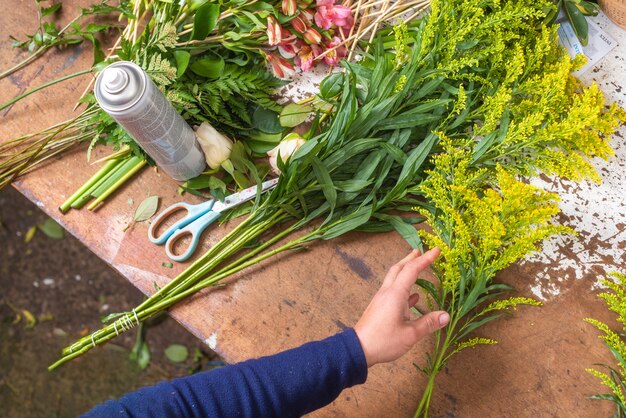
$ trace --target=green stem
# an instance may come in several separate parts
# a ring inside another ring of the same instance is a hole
[[[196,263],[182,275],[175,279],[176,284],[160,294],[158,298],[151,297],[136,309],[142,309],[151,305],[153,300],[160,300],[169,298],[193,286],[207,274],[228,258],[238,251],[246,244],[260,235],[272,227],[275,223],[275,214],[268,221],[250,225],[240,231],[233,233],[233,231],[226,236],[204,256],[204,263],[200,264],[196,267]],[[218,244],[224,244],[219,248]],[[250,221],[249,217],[246,221]]]
[[[423,393],[423,395],[417,410],[414,415],[414,418],[427,418],[431,399],[434,388],[435,380],[438,371],[432,371],[429,375],[428,381]]]
[[[28,57],[19,63],[12,67],[0,73],[0,80],[8,76],[21,69],[37,58],[49,49],[49,46],[42,46]]]
[[[92,69],[87,69],[89,70],[84,70],[64,76],[58,79],[56,79],[42,85],[28,91],[22,94],[7,102],[0,106],[0,111],[12,105],[18,101],[36,92],[53,85],[67,80],[75,77],[90,73]]]
[[[435,333],[435,347],[433,351],[433,361],[431,366],[428,370],[428,381],[423,393],[422,398],[415,413],[414,417],[427,417],[433,390],[434,390],[435,380],[437,375],[445,365],[452,355],[447,353],[457,332],[455,332],[458,322],[460,318],[455,316],[451,311],[449,324],[445,327],[445,337],[442,342],[443,332],[440,330]]]
[[[108,162],[99,170],[86,182],[73,194],[64,202],[60,205],[59,209],[62,213],[66,213],[74,202],[75,201],[84,194],[95,184],[102,178],[107,174],[119,163],[119,159],[113,159]]]
[[[33,53],[28,57],[19,63],[4,72],[0,73],[0,80],[10,75],[24,67],[47,51],[49,49],[55,46],[60,42],[62,42],[61,35],[74,23],[84,15],[80,14],[73,19],[64,27],[56,34],[57,38],[50,43],[41,46]],[[42,34],[45,32],[41,26],[41,16],[39,19],[40,29],[39,29]],[[38,10],[38,14],[40,17],[40,13]]]
[[[182,274],[172,280],[166,285],[160,289],[139,305],[136,309],[141,310],[151,305],[156,301],[164,298],[176,288],[186,283],[189,277],[193,275],[214,258],[221,258],[219,252],[224,247],[224,243],[231,241],[235,237],[242,235],[248,231],[248,227],[252,220],[252,214],[233,229],[206,253],[185,270]]]
[[[39,145],[31,154],[26,161],[13,168],[7,172],[0,172],[0,188],[1,189],[15,179],[22,171],[27,169],[30,162],[34,160],[41,152],[45,148],[47,144],[68,126],[73,122],[69,122],[65,124],[60,126],[56,131],[52,133],[42,141]]]
[[[182,299],[204,288],[212,285],[226,277],[247,267],[272,256],[277,253],[294,247],[309,239],[315,232],[288,243],[277,249],[257,257],[245,263],[241,263],[244,259],[248,258],[285,236],[294,230],[294,225],[274,237],[269,241],[240,259],[234,261],[228,266],[215,273],[203,281],[185,289],[174,289],[161,297],[152,296],[138,307],[112,323],[88,337],[84,337],[72,346],[63,350],[64,357],[54,364],[50,366],[50,370],[84,353],[94,346],[114,338],[122,329],[122,320],[126,317],[126,323],[130,320],[135,321],[143,321],[171,306]],[[265,222],[256,234],[257,236],[262,232],[283,219],[284,215],[278,216],[274,215],[271,222]],[[235,250],[239,249],[246,242],[236,242]],[[194,272],[196,279],[201,276],[202,271]],[[167,285],[156,293],[169,290]],[[176,279],[172,282],[180,284],[180,280]],[[225,255],[221,253],[222,257],[216,257],[224,260]]]
[[[40,164],[51,158],[64,152],[76,144],[72,142],[61,144],[56,144],[52,147],[48,148],[47,151],[55,150],[54,151],[47,153],[42,157],[38,158],[27,167],[22,170],[20,174],[21,175],[27,174],[33,170]]]
[[[188,296],[206,287],[213,285],[220,280],[274,255],[279,252],[284,251],[299,245],[309,239],[315,233],[311,233],[271,251],[257,257],[245,263],[241,263],[240,260],[236,260],[224,269],[192,287],[176,294],[160,300],[144,309],[137,308],[102,329],[95,332],[90,336],[83,338],[73,345],[63,350],[64,356],[48,368],[50,371],[55,369],[66,362],[82,355],[97,345],[101,344],[115,337],[123,330],[122,324],[142,322],[166,309]],[[283,236],[290,232],[289,228],[280,235]]]
[[[228,269],[224,269],[216,274],[212,277],[202,281],[195,286],[189,294],[202,289],[238,272],[248,267],[258,263],[279,253],[293,248],[299,246],[303,243],[309,241],[311,237],[315,236],[318,232],[316,231],[294,240],[287,243],[282,246],[267,252],[249,260],[243,263],[237,260],[236,265]],[[289,229],[288,228],[285,232],[290,233],[294,231]]]
[[[131,157],[128,162],[128,166],[123,168],[120,172],[121,176],[115,178],[113,184],[109,185],[88,207],[89,210],[93,210],[109,196],[136,173],[147,164],[146,160],[140,157]]]
[[[107,190],[130,170],[131,170],[140,159],[139,157],[134,157],[123,159],[120,165],[115,168],[115,170],[111,171],[107,178],[91,191],[91,197],[97,198],[107,191]]]
[[[125,160],[119,160],[114,167],[110,168],[108,172],[93,184],[80,196],[71,203],[70,207],[74,209],[78,209],[82,208],[85,204],[93,198],[94,191],[98,188],[104,183],[124,164]]]

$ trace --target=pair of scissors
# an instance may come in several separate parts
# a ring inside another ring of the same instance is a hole
[[[212,199],[200,204],[194,205],[183,202],[175,203],[164,210],[153,220],[148,229],[149,240],[153,243],[158,245],[165,244],[166,255],[173,261],[182,262],[189,258],[196,249],[201,234],[208,226],[219,218],[223,212],[250,200],[257,195],[257,186],[252,186],[237,193],[227,196],[223,202]],[[154,235],[158,228],[170,215],[182,210],[187,211],[186,215],[169,227],[158,236]],[[175,255],[173,251],[174,244],[186,235],[191,235],[191,241],[188,248],[181,255]],[[279,179],[274,179],[262,182],[261,193],[274,188]]]

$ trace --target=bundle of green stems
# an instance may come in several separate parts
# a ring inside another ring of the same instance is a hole
[[[138,156],[130,155],[130,150],[126,150],[114,157],[109,159],[95,174],[64,202],[60,205],[59,210],[63,213],[67,212],[70,208],[79,209],[92,199],[94,199],[87,208],[94,211],[109,196],[114,192],[130,178],[148,163],[146,160]]]

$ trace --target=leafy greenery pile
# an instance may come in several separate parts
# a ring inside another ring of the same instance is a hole
[[[587,369],[588,372],[595,376],[606,386],[611,390],[611,393],[595,395],[591,399],[606,400],[614,403],[616,408],[614,417],[626,417],[626,343],[623,338],[626,331],[626,275],[618,273],[611,273],[615,280],[605,279],[601,283],[608,287],[610,291],[599,294],[600,298],[605,301],[609,309],[618,315],[617,319],[622,325],[622,330],[618,332],[611,330],[608,325],[592,318],[584,319],[595,326],[605,334],[600,337],[606,344],[618,363],[617,368],[604,364],[600,365],[608,370],[608,374],[599,370],[591,368]]]
[[[115,8],[104,3],[83,10],[77,18],[94,13],[117,13],[128,21],[114,55],[107,60],[97,44],[93,68],[75,73],[26,93],[0,106],[0,110],[41,89],[60,81],[91,72],[96,73],[118,59],[133,61],[142,67],[192,126],[207,120],[219,130],[234,138],[242,139],[264,133],[258,128],[267,125],[278,126],[278,113],[281,109],[272,96],[272,92],[283,83],[268,72],[258,48],[264,41],[264,35],[254,38],[257,50],[246,48],[247,43],[222,42],[217,35],[208,36],[215,31],[225,31],[235,38],[239,32],[245,37],[248,29],[257,34],[264,34],[265,26],[255,15],[267,16],[271,4],[254,1],[244,3],[233,0],[220,5],[207,1],[171,2],[151,1],[134,3],[133,11],[129,10],[127,1]],[[82,100],[87,106],[78,116],[40,132],[11,140],[0,145],[0,188],[8,184],[17,176],[31,169],[39,163],[81,141],[91,141],[88,156],[94,145],[103,143],[117,148],[128,147],[144,166],[147,157],[131,138],[114,120],[98,107],[93,94],[89,94]],[[254,164],[247,164],[248,168],[235,174],[228,172],[223,180],[228,184],[234,176],[247,179],[248,184],[258,177]],[[80,36],[87,37],[89,29],[105,30],[108,25],[88,26]],[[246,160],[251,161],[252,150],[244,145]],[[275,136],[264,139],[273,145],[281,138]],[[77,36],[61,38],[68,44]],[[49,47],[55,44],[51,39]]]
[[[411,224],[424,218],[401,217],[390,210],[411,212],[415,206],[430,219],[434,233],[424,236],[429,244],[442,246],[443,256],[438,264],[440,285],[421,283],[440,307],[450,311],[452,318],[447,333],[439,333],[438,344],[424,369],[430,380],[417,415],[426,415],[436,374],[451,355],[466,347],[489,342],[479,338],[461,341],[468,333],[494,318],[492,312],[534,302],[521,297],[479,307],[508,288],[490,283],[494,273],[535,248],[541,239],[566,229],[550,225],[549,219],[556,211],[556,197],[520,182],[514,177],[541,171],[574,179],[595,176],[589,157],[609,157],[608,137],[623,115],[615,105],[605,110],[602,95],[595,86],[584,88],[570,73],[574,65],[555,42],[554,30],[541,24],[552,2],[440,0],[432,3],[431,11],[411,30],[396,29],[396,55],[385,52],[381,39],[362,63],[345,63],[345,73],[331,75],[321,84],[319,99],[327,102],[329,113],[318,112],[305,143],[288,161],[278,161],[282,173],[275,189],[264,197],[259,195],[249,216],[197,261],[135,309],[108,318],[111,323],[63,350],[63,357],[49,368],[53,369],[204,288],[218,284],[223,279],[279,253],[321,239],[331,239],[353,230],[373,231],[396,230],[414,247],[422,247],[419,235]],[[477,213],[493,221],[482,226],[470,222]]]

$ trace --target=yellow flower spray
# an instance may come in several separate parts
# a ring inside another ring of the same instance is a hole
[[[626,275],[618,273],[612,273],[614,280],[605,279],[601,282],[610,289],[609,291],[599,294],[600,298],[605,301],[609,309],[618,315],[617,319],[622,325],[622,329],[619,333],[610,329],[609,326],[597,320],[590,318],[584,319],[595,326],[605,334],[599,336],[606,344],[618,363],[618,367],[616,368],[606,365],[602,365],[608,370],[608,374],[593,368],[588,368],[587,371],[591,374],[599,378],[603,385],[607,386],[611,390],[610,394],[595,395],[591,399],[606,400],[613,402],[616,408],[616,416],[621,417],[626,416],[626,343],[623,338],[626,333]]]
[[[602,93],[596,85],[585,87],[570,73],[580,65],[580,58],[572,60],[556,41],[556,27],[547,27],[541,22],[551,6],[511,0],[480,2],[435,0],[421,36],[422,43],[443,39],[453,39],[438,52],[448,64],[448,76],[462,81],[453,110],[437,133],[441,152],[430,159],[431,168],[419,189],[426,202],[415,209],[426,218],[433,232],[421,232],[422,240],[430,246],[439,246],[443,253],[434,266],[437,283],[416,281],[430,297],[433,306],[450,313],[451,319],[447,327],[435,335],[435,346],[420,369],[429,378],[415,416],[427,416],[437,374],[452,356],[469,347],[496,343],[491,339],[471,336],[476,329],[519,305],[541,305],[537,301],[522,297],[495,300],[511,289],[505,285],[492,282],[497,272],[539,249],[542,241],[556,234],[575,233],[570,228],[553,224],[552,220],[558,212],[559,196],[528,184],[525,180],[540,173],[576,180],[601,180],[590,161],[594,157],[607,158],[614,154],[609,144],[610,134],[626,119],[624,111],[615,104],[606,107]],[[466,38],[453,23],[461,13],[467,28],[480,43],[482,31],[490,31],[489,43],[482,50],[489,58],[490,67],[467,71],[474,62],[481,62],[480,52],[465,56],[461,53],[468,42],[454,43],[455,36]],[[470,129],[461,132],[450,129],[460,117],[474,121]],[[461,97],[468,102],[465,106],[459,102]]]

